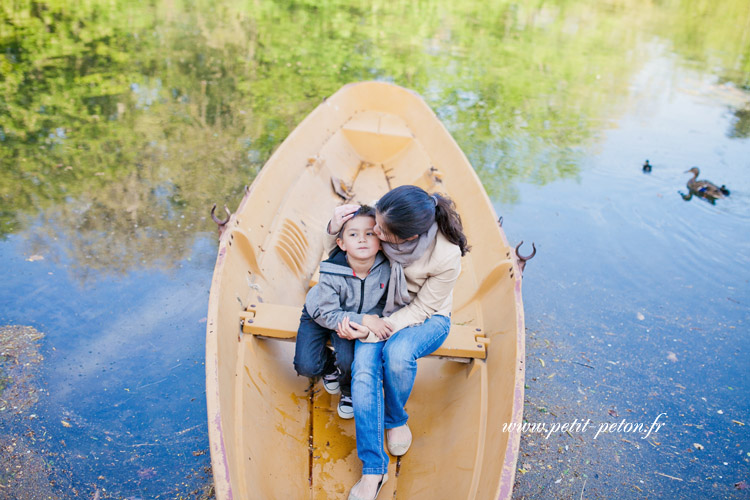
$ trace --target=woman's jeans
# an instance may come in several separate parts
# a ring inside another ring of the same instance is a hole
[[[363,463],[363,474],[383,474],[387,472],[389,458],[384,447],[384,430],[404,425],[409,419],[404,407],[410,395],[416,377],[417,359],[428,355],[439,348],[448,335],[450,327],[450,318],[436,315],[427,319],[424,323],[402,329],[391,336],[387,341],[375,343],[356,342],[354,362],[352,368],[352,392],[358,456]]]

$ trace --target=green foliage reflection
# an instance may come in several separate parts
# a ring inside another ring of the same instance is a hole
[[[165,266],[186,256],[197,232],[212,229],[204,217],[213,202],[235,205],[243,189],[278,144],[320,100],[348,82],[369,79],[390,80],[420,92],[447,125],[472,162],[493,199],[515,201],[514,184],[520,180],[541,184],[578,175],[581,151],[618,111],[642,54],[644,33],[660,33],[688,58],[723,68],[722,78],[747,88],[750,71],[750,8],[745,0],[725,0],[718,5],[688,0],[657,2],[639,0],[515,2],[510,0],[446,2],[307,0],[286,1],[180,0],[149,2],[83,0],[73,9],[66,0],[12,0],[0,8],[0,236],[19,231],[38,219],[36,245],[55,246],[53,235],[70,243],[63,247],[75,264],[89,268],[126,270],[144,263]]]

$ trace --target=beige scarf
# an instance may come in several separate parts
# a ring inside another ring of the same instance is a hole
[[[425,252],[435,240],[439,226],[434,222],[427,232],[422,234],[417,238],[397,244],[382,242],[381,246],[383,251],[390,261],[391,269],[386,301],[383,316],[388,316],[402,307],[410,303],[411,299],[409,295],[404,272],[404,268],[421,258]]]

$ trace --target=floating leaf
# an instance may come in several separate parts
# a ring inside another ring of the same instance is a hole
[[[152,467],[148,468],[144,468],[137,471],[137,474],[140,479],[152,479],[156,477],[157,475],[156,470]]]
[[[36,254],[35,254],[26,259],[27,261],[32,262],[38,261],[40,260],[44,260],[44,256]]]
[[[62,420],[61,423],[64,427],[68,428],[72,427],[70,423],[64,420]]]
[[[545,367],[545,363],[543,359],[539,358],[538,357],[538,361],[541,363],[542,367]]]
[[[618,414],[616,410],[612,409],[608,410],[609,415],[614,417],[618,417]]]
[[[744,490],[749,488],[750,486],[745,480],[739,482],[734,484],[734,487],[739,490]]]
[[[704,446],[698,443],[693,443],[693,447],[698,450],[703,450],[704,448]]]
[[[641,321],[645,320],[645,316],[640,312],[638,312],[637,315],[637,319]]]
[[[674,352],[668,351],[667,359],[670,361],[675,362],[679,361],[678,360],[677,356]]]

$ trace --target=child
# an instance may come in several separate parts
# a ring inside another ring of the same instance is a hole
[[[363,205],[343,226],[336,239],[337,246],[320,266],[320,280],[307,294],[297,335],[294,362],[296,372],[300,375],[311,377],[322,376],[324,388],[331,394],[342,393],[338,406],[338,415],[345,420],[354,417],[351,399],[351,366],[354,355],[354,341],[341,338],[336,334],[337,325],[345,318],[354,323],[371,326],[376,331],[386,326],[379,318],[385,304],[386,290],[390,275],[390,264],[380,250],[380,241],[373,231],[375,224],[375,210]],[[332,342],[333,352],[325,346],[328,339]]]

